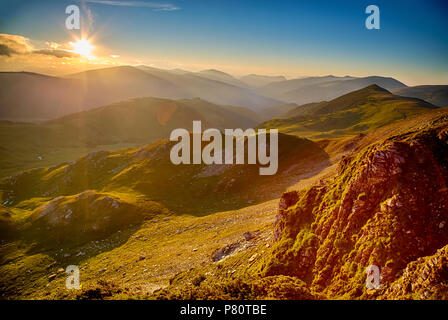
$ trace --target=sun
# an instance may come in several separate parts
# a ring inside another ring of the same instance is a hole
[[[73,52],[78,54],[85,58],[90,59],[94,58],[92,54],[92,49],[93,51],[94,47],[88,40],[84,39],[80,39],[75,42],[69,42],[69,43],[73,48]]]

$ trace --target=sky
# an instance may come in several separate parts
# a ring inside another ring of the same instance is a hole
[[[15,71],[24,70],[58,75],[106,66],[127,64],[132,65],[142,64],[162,68],[179,68],[194,71],[205,69],[217,69],[239,76],[252,73],[284,76],[294,78],[314,75],[391,76],[409,85],[428,84],[448,84],[448,1],[351,0],[275,1],[253,0],[158,0],[154,1],[64,0],[43,0],[39,1],[1,0],[0,5],[0,70]],[[65,8],[73,3],[81,8],[81,30],[67,30]],[[373,4],[380,8],[380,30],[369,30],[365,27],[366,7]],[[93,47],[88,57],[72,45],[80,38],[86,38]]]

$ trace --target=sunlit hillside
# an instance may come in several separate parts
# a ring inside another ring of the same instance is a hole
[[[314,103],[297,107],[283,115],[281,119],[274,119],[259,125],[268,128],[273,127],[277,128],[282,132],[313,138],[323,138],[347,136],[372,130],[401,119],[405,119],[414,115],[426,112],[437,107],[420,99],[410,98],[393,95],[388,91],[376,85],[372,85],[339,97],[328,102]]]

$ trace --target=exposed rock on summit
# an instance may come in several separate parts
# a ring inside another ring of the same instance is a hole
[[[286,192],[281,198],[274,233],[274,251],[263,271],[265,275],[283,274],[297,277],[307,282],[315,291],[324,293],[330,297],[346,295],[350,298],[366,297],[365,270],[368,265],[377,265],[381,271],[381,293],[386,290],[385,298],[399,298],[412,292],[403,287],[403,283],[421,292],[421,298],[429,298],[435,290],[430,289],[434,282],[426,280],[436,278],[439,284],[448,279],[446,268],[446,249],[436,251],[448,244],[448,137],[446,133],[447,121],[443,121],[434,126],[420,131],[395,136],[357,151],[340,161],[338,173],[333,180],[322,186],[315,186],[305,191]],[[412,281],[410,275],[418,269],[426,269],[426,279],[420,274]],[[436,269],[427,264],[431,262],[438,265]]]

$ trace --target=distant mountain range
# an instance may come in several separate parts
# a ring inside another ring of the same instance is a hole
[[[213,69],[208,69],[210,70],[203,70],[193,74],[195,74],[201,77],[229,84],[234,86],[243,87],[249,87],[246,83],[236,78],[231,75],[221,71]]]
[[[238,78],[224,72],[214,69],[192,72],[179,69],[165,70],[141,65],[136,67],[128,66],[112,67],[87,71],[62,77],[55,77],[26,72],[0,72],[0,119],[29,121],[53,119],[70,114],[128,99],[148,96],[170,99],[185,99],[200,98],[216,104],[238,106],[248,108],[258,113],[257,119],[268,120],[290,110],[289,106],[326,101],[373,84],[380,86],[399,95],[417,97],[439,106],[447,105],[447,86],[428,86],[408,87],[396,79],[377,76],[358,78],[349,76],[341,77],[332,76],[310,77],[287,80],[282,76],[249,75]]]
[[[190,73],[163,70],[147,67],[137,67],[123,66],[87,71],[65,77],[53,77],[27,72],[0,72],[0,119],[23,119],[27,120],[40,119],[52,119],[69,114],[132,98],[153,96],[154,97],[173,99],[186,99],[198,97],[218,104],[242,106],[255,110],[259,110],[284,104],[283,102],[258,94],[240,81],[238,86],[210,78],[210,74],[216,75],[212,72]]]
[[[445,107],[448,106],[448,85],[422,85],[420,86],[411,87],[397,88],[392,90],[392,92],[398,95],[402,96],[413,97],[421,99],[441,107]]]
[[[61,78],[26,72],[0,72],[0,118],[19,120],[21,119],[32,120],[48,119],[84,110],[84,106],[82,97],[80,93],[81,85],[77,80]]]
[[[399,81],[392,78],[373,76],[361,78],[356,78],[348,76],[344,77],[326,76],[322,77],[314,77],[299,79],[288,80],[279,82],[275,82],[262,87],[258,91],[263,93],[276,99],[291,103],[302,104],[330,100],[345,94],[365,87],[374,84],[389,90],[406,87],[406,85]]]
[[[248,85],[252,87],[259,87],[275,82],[286,81],[287,79],[283,76],[269,76],[253,74],[252,74],[241,77],[240,80],[242,81]]]

